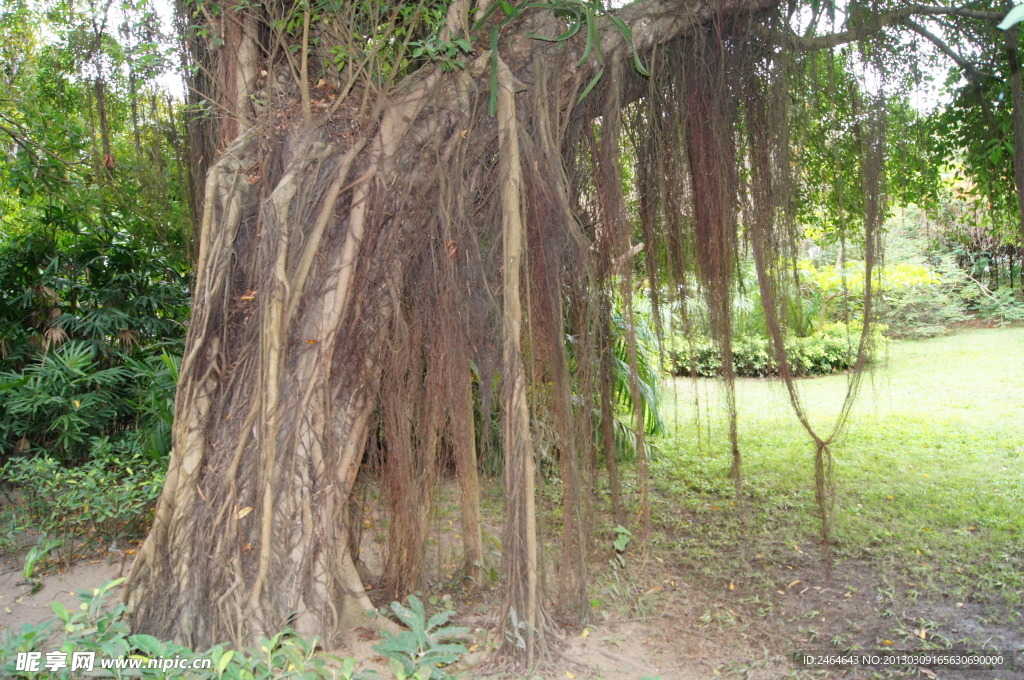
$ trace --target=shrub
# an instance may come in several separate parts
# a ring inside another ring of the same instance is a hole
[[[807,337],[789,337],[786,342],[786,350],[794,375],[801,376],[825,375],[852,368],[856,360],[860,331],[859,327],[836,323],[824,326],[821,330]],[[693,367],[699,376],[712,377],[721,374],[722,362],[718,347],[710,340],[704,337],[683,340],[681,347],[671,352],[672,374],[678,376],[689,376]],[[739,377],[764,377],[778,374],[774,353],[767,338],[747,335],[733,341],[733,363]],[[884,326],[876,325],[871,338],[874,349],[884,344]]]
[[[17,488],[18,503],[13,509],[21,529],[37,531],[63,543],[61,554],[71,555],[77,547],[87,549],[143,536],[147,530],[155,502],[163,485],[166,461],[149,458],[140,451],[137,442],[129,435],[116,442],[104,437],[92,438],[92,459],[79,467],[68,468],[50,456],[13,459],[0,468],[0,479]]]
[[[0,411],[6,411],[6,417],[0,419],[0,428],[8,444],[17,439],[23,449],[33,444],[46,447],[63,460],[79,461],[84,459],[90,437],[112,431],[125,413],[127,403],[124,397],[130,386],[130,372],[123,367],[99,368],[94,358],[95,349],[87,344],[73,341],[31,363],[21,373],[7,373],[0,378]]]

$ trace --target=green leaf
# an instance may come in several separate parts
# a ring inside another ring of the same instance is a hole
[[[589,82],[585,88],[582,92],[577,100],[577,104],[583,101],[583,100],[596,85],[603,75],[604,70],[602,67]]]
[[[1003,21],[997,27],[1003,30],[1007,30],[1024,20],[1024,4],[1018,4],[1009,11]]]
[[[627,41],[631,48],[635,67],[638,72],[645,76],[650,76],[649,72],[643,64],[635,47],[631,29],[620,19],[612,14],[609,14],[608,17]]]
[[[70,618],[70,614],[66,608],[63,604],[57,601],[53,601],[51,604],[51,608],[55,614],[61,621],[68,622]]]

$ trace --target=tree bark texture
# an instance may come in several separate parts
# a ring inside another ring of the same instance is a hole
[[[152,528],[124,589],[135,629],[202,648],[224,640],[245,644],[289,626],[330,646],[340,643],[346,629],[374,624],[363,613],[373,606],[356,571],[349,536],[349,502],[372,428],[382,443],[394,518],[403,517],[384,561],[391,594],[400,598],[422,575],[423,543],[439,442],[451,426],[463,501],[467,568],[482,558],[466,358],[481,364],[501,356],[507,526],[503,543],[507,593],[503,624],[525,636],[523,646],[528,662],[542,654],[545,624],[534,503],[534,418],[527,400],[526,351],[523,323],[539,323],[522,281],[547,280],[585,258],[590,246],[569,206],[565,159],[571,153],[566,131],[598,115],[575,100],[602,64],[593,57],[579,64],[583,42],[551,43],[527,39],[527,29],[555,35],[559,25],[548,12],[539,12],[501,37],[497,119],[487,115],[490,55],[483,51],[463,70],[448,74],[433,64],[405,79],[357,120],[339,114],[304,125],[298,106],[270,108],[264,117],[240,111],[218,130],[219,153],[206,174],[195,273],[193,315],[178,388],[173,455]],[[621,10],[641,54],[712,21],[773,6],[776,0],[654,0]],[[221,95],[241,108],[258,72],[253,26],[243,22],[224,29],[238,59],[217,71]],[[604,63],[629,63],[633,50],[609,21],[600,27]],[[579,426],[559,430],[565,474],[579,483]],[[568,374],[556,373],[558,420],[584,422],[567,394]],[[556,294],[538,338],[561,338],[565,313]],[[571,519],[564,538],[571,564],[580,565],[584,547],[582,524]],[[544,99],[537,98],[538,68],[548,63]],[[614,455],[609,428],[605,424],[605,456]],[[565,347],[547,365],[566,366]],[[567,501],[571,516],[581,507],[575,496]]]

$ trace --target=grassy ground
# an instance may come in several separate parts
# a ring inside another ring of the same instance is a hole
[[[813,447],[793,414],[783,386],[766,380],[740,380],[737,388],[741,450],[744,456],[745,494],[737,506],[728,472],[731,463],[721,389],[712,381],[677,380],[665,391],[663,409],[671,427],[653,467],[661,529],[657,539],[679,568],[696,575],[713,589],[727,589],[734,605],[745,604],[789,633],[794,644],[829,643],[834,647],[912,643],[928,647],[979,646],[987,637],[1020,643],[1024,592],[1024,328],[973,330],[944,338],[895,344],[867,376],[847,426],[832,447],[836,496],[834,570],[814,568],[823,564],[813,487]],[[847,376],[799,380],[801,397],[819,433],[829,432],[845,395]],[[726,628],[735,622],[736,606],[710,607],[705,620]],[[836,591],[838,599],[805,595],[799,607],[786,599],[794,591],[806,592],[813,581],[817,591]]]

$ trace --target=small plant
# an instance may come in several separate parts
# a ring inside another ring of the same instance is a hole
[[[383,642],[374,646],[375,650],[387,657],[398,680],[448,680],[451,676],[442,669],[458,660],[469,651],[461,640],[469,632],[466,628],[446,626],[454,613],[451,609],[433,614],[428,620],[422,601],[414,595],[409,595],[407,606],[395,601],[390,606],[396,616],[408,629],[393,635],[386,634]]]
[[[42,579],[35,576],[36,567],[47,558],[49,554],[62,544],[61,540],[47,539],[43,536],[42,540],[31,548],[26,555],[23,570],[23,574],[26,580],[32,584],[31,594],[36,593],[42,587],[43,583]]]
[[[442,40],[439,31],[420,41],[414,41],[410,43],[413,58],[424,58],[432,62],[440,63],[444,71],[452,71],[465,69],[465,62],[460,59],[461,55],[472,53],[472,44],[468,38],[462,37],[452,40]]]
[[[615,534],[615,538],[613,542],[613,546],[615,550],[615,554],[609,562],[614,571],[626,566],[624,555],[625,550],[630,542],[632,535],[630,531],[621,525],[614,527]]]

